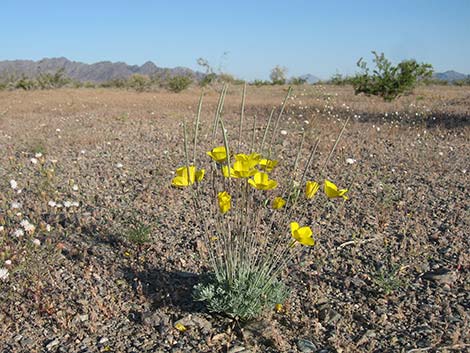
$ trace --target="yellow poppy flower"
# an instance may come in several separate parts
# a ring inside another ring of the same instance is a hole
[[[275,209],[280,209],[285,206],[286,202],[282,197],[275,197],[272,203],[272,208]]]
[[[260,160],[260,154],[253,153],[249,155],[243,154],[238,154],[234,156],[236,160],[233,166],[233,177],[238,178],[248,178],[254,175],[257,171],[256,167]]]
[[[312,181],[308,181],[306,182],[306,186],[305,193],[307,198],[309,199],[313,198],[319,189],[319,184],[316,182]]]
[[[348,189],[342,189],[338,190],[338,187],[333,183],[327,180],[325,180],[324,185],[324,190],[328,198],[332,198],[343,197],[345,201],[349,198],[345,195],[348,191]]]
[[[177,322],[174,326],[178,331],[183,332],[187,331],[186,325],[185,327],[182,323]]]
[[[265,171],[266,172],[270,172],[277,166],[278,162],[277,160],[261,159],[259,163],[261,169]]]
[[[172,181],[172,186],[179,187],[185,187],[191,185],[196,181],[200,182],[203,178],[205,173],[205,169],[196,170],[196,166],[188,166],[190,167],[184,166],[176,169],[176,175]]]
[[[314,246],[314,241],[312,235],[313,233],[310,227],[306,226],[302,227],[301,228],[297,222],[291,222],[290,224],[292,236],[295,240],[304,245],[310,246]]]
[[[273,180],[270,180],[267,173],[260,172],[256,172],[253,177],[253,179],[248,179],[248,183],[258,190],[269,190],[273,189],[277,186],[277,182]]]
[[[231,206],[231,196],[225,191],[218,193],[218,202],[219,208],[221,213],[224,214],[230,210]]]
[[[225,162],[227,159],[227,155],[225,146],[220,146],[216,147],[209,152],[207,152],[207,156],[208,155],[215,161],[219,163]]]

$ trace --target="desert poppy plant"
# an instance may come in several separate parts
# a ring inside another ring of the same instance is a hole
[[[313,198],[319,189],[319,185],[317,182],[313,181],[307,181],[306,184],[305,193],[307,198],[309,199]]]
[[[278,162],[277,160],[263,159],[261,159],[259,163],[260,169],[266,172],[270,172],[277,166]]]
[[[338,187],[333,183],[328,180],[325,180],[324,185],[324,191],[328,198],[332,198],[343,197],[345,201],[349,198],[345,195],[348,191],[348,189],[338,189]]]
[[[275,197],[272,203],[272,208],[275,209],[280,209],[285,206],[286,202],[282,197]]]
[[[225,191],[218,193],[218,203],[220,211],[223,214],[227,213],[230,210],[231,206],[231,196]]]
[[[172,181],[172,186],[179,187],[185,187],[191,185],[196,181],[200,182],[203,178],[205,173],[205,169],[196,170],[196,166],[188,166],[190,167],[184,166],[176,169],[176,175]]]
[[[312,235],[313,233],[310,227],[306,226],[302,227],[301,228],[297,222],[291,222],[290,224],[292,236],[296,241],[304,245],[310,246],[314,246],[314,241]]]
[[[227,155],[225,146],[219,146],[206,153],[213,159],[213,160],[219,163],[225,162],[227,159]]]
[[[276,188],[277,184],[278,183],[274,180],[270,180],[267,173],[260,172],[256,172],[253,177],[253,179],[248,179],[248,183],[255,188],[259,190],[270,190]]]

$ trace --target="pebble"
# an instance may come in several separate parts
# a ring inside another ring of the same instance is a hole
[[[311,341],[304,339],[298,339],[297,344],[298,349],[302,352],[304,353],[308,353],[313,352],[317,350],[317,348]]]
[[[60,343],[58,339],[57,338],[51,341],[46,345],[46,349],[49,351],[51,350]]]

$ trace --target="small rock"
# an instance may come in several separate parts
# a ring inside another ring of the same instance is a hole
[[[51,341],[46,345],[46,349],[49,351],[51,350],[60,343],[58,339],[57,338]]]
[[[106,337],[102,337],[99,341],[98,343],[100,344],[104,344],[108,342],[110,340]]]
[[[232,353],[247,352],[245,348],[246,347],[240,346],[235,346],[229,350],[228,353]]]
[[[331,308],[324,308],[326,309],[322,309],[319,314],[320,319],[327,323],[328,324],[333,324],[337,322],[341,317],[341,316],[338,312]]]
[[[457,273],[448,269],[442,268],[433,271],[429,271],[423,274],[423,278],[429,280],[434,281],[440,284],[452,284],[457,278]]]
[[[299,339],[297,342],[297,346],[300,351],[306,353],[313,352],[317,350],[317,348],[311,341],[304,339]]]

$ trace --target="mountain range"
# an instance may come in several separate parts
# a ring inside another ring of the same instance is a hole
[[[450,71],[446,71],[442,73],[435,73],[434,72],[433,77],[439,80],[450,82],[458,81],[463,80],[470,79],[470,74],[468,75],[464,74],[451,70]]]
[[[129,65],[123,62],[115,62],[105,61],[89,64],[80,62],[72,61],[64,57],[58,58],[45,58],[38,61],[28,60],[10,60],[0,61],[0,80],[3,78],[24,76],[31,77],[35,77],[42,73],[54,73],[60,70],[64,70],[64,75],[72,79],[84,82],[104,82],[116,79],[125,79],[134,74],[140,74],[150,76],[168,77],[184,75],[188,75],[193,77],[198,80],[203,78],[205,74],[184,67],[164,68],[156,66],[152,61],[148,61],[142,65]],[[447,71],[440,73],[434,73],[433,77],[439,80],[451,82],[470,78],[470,75],[463,74],[455,71]],[[307,83],[312,84],[318,82],[319,78],[310,74],[299,76],[307,81]]]
[[[0,61],[0,78],[11,76],[15,77],[20,76],[35,77],[42,73],[54,73],[60,70],[64,70],[64,75],[72,79],[84,82],[104,82],[116,79],[125,79],[134,74],[140,74],[150,76],[159,76],[163,77],[184,75],[188,75],[198,79],[202,78],[204,74],[184,67],[166,68],[157,67],[153,62],[148,61],[142,65],[129,65],[123,62],[115,62],[105,61],[89,64],[73,61],[63,57],[58,58],[45,58],[39,61],[25,60],[12,60]]]

